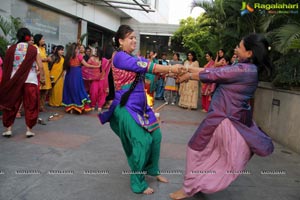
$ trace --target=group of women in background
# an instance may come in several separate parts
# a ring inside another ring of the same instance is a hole
[[[116,33],[114,46],[117,50],[112,59],[112,70],[115,87],[115,97],[108,111],[99,113],[101,123],[109,122],[112,129],[120,139],[131,171],[130,176],[130,183],[132,191],[136,193],[151,194],[155,192],[145,180],[145,175],[153,176],[158,182],[167,183],[167,179],[160,174],[159,160],[162,136],[160,126],[152,108],[148,106],[145,91],[145,74],[174,74],[179,82],[183,83],[180,95],[186,94],[187,98],[178,101],[182,107],[193,108],[194,98],[199,95],[193,93],[198,85],[198,81],[208,84],[218,83],[206,117],[201,123],[187,145],[186,157],[186,169],[182,187],[168,196],[173,199],[184,199],[192,196],[199,192],[206,193],[212,193],[226,189],[240,174],[235,172],[242,172],[253,155],[266,156],[270,155],[274,149],[272,139],[259,129],[252,119],[252,113],[249,101],[253,96],[258,84],[258,73],[260,68],[271,71],[272,65],[268,58],[268,41],[259,34],[251,34],[243,38],[234,50],[239,58],[239,63],[233,66],[228,66],[213,68],[208,54],[206,67],[200,69],[192,52],[188,52],[188,60],[183,64],[176,63],[167,67],[132,55],[137,45],[137,39],[133,29],[127,25],[121,25]],[[24,28],[17,32],[18,43],[10,47],[5,55],[2,81],[0,85],[0,109],[3,109],[3,125],[8,129],[1,134],[7,137],[12,135],[12,126],[23,97],[27,129],[26,136],[30,137],[35,134],[30,131],[36,122],[38,115],[38,85],[41,90],[48,90],[51,86],[50,73],[53,77],[54,89],[57,81],[61,81],[57,88],[63,89],[62,103],[67,112],[82,112],[92,110],[89,105],[91,101],[84,86],[83,75],[81,66],[89,67],[101,75],[90,83],[93,87],[88,88],[97,96],[104,92],[100,89],[101,81],[108,76],[109,61],[102,60],[100,51],[86,62],[79,53],[79,44],[73,43],[69,46],[64,61],[62,55],[63,47],[54,52],[52,71],[41,62],[47,63],[51,60],[45,56],[42,48],[43,36],[39,35],[34,39],[38,49],[28,44],[31,34],[28,29]],[[61,78],[64,68],[66,72],[63,88]],[[102,101],[95,100],[93,106],[101,107]],[[40,71],[40,80],[37,79],[37,67]],[[210,94],[209,85],[205,85],[205,90]],[[42,91],[41,96],[48,92]],[[53,103],[57,100],[54,95]],[[89,74],[89,70],[83,72]],[[212,173],[202,173],[204,171]]]
[[[71,113],[78,113],[87,112],[95,109],[100,111],[105,102],[105,98],[108,91],[108,82],[107,80],[109,67],[107,59],[103,58],[103,51],[99,48],[95,49],[92,55],[86,59],[88,60],[83,59],[84,55],[80,54],[79,51],[81,45],[76,43],[68,44],[66,55],[64,58],[64,48],[61,44],[55,47],[51,55],[47,56],[44,46],[45,41],[42,35],[34,36],[34,38],[43,62],[43,66],[45,73],[46,84],[40,87],[40,110],[44,111],[46,96],[49,95],[49,105],[54,107],[65,106],[65,111]]]
[[[179,100],[180,105],[192,108],[192,104],[186,104],[186,102],[193,102],[192,98],[197,95],[191,93],[196,87],[199,80],[205,84],[218,83],[206,117],[201,123],[188,144],[187,149],[186,169],[182,187],[168,196],[173,199],[184,199],[192,196],[199,192],[212,193],[223,190],[229,186],[238,176],[238,172],[243,171],[254,153],[260,156],[266,156],[271,154],[274,148],[271,138],[258,128],[252,119],[251,110],[249,100],[254,94],[258,81],[257,77],[258,69],[262,66],[271,69],[271,65],[268,59],[268,44],[265,38],[257,34],[251,34],[243,38],[235,49],[240,60],[237,65],[213,68],[208,54],[206,68],[200,68],[193,58],[192,52],[188,54],[188,59],[184,65],[179,64],[164,66],[143,58],[138,58],[132,54],[137,44],[136,36],[133,29],[127,25],[120,25],[115,37],[115,46],[117,50],[113,59],[113,74],[115,85],[115,98],[109,110],[98,115],[101,123],[109,122],[112,129],[120,139],[131,170],[130,177],[131,190],[136,193],[151,194],[155,191],[146,182],[145,175],[155,176],[159,182],[168,183],[167,179],[160,174],[159,166],[161,135],[160,126],[152,110],[147,103],[145,92],[145,74],[174,74],[180,83],[185,82],[183,93],[189,94],[189,98]],[[208,84],[203,88],[209,92]],[[186,81],[194,81],[187,84]],[[212,173],[200,173],[206,171]]]

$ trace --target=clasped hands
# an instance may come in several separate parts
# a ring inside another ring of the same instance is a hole
[[[189,67],[188,67],[180,64],[170,65],[169,67],[169,71],[166,75],[170,77],[172,77],[176,79],[176,82],[180,83],[181,82],[186,81],[191,78],[189,74],[191,72]]]

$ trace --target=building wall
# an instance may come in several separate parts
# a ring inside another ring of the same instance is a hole
[[[146,23],[141,23],[134,19],[122,19],[121,24],[127,24],[129,25],[133,28],[135,32],[137,37],[137,42],[138,40],[136,51],[141,50],[142,50],[143,55],[145,55],[145,51],[152,50],[156,50],[152,48],[150,49],[141,49],[142,46],[140,42],[144,42],[140,40],[142,34],[143,35],[163,36],[172,36],[175,31],[179,28],[179,25],[170,24],[166,24]]]
[[[23,23],[25,27],[26,27],[34,34],[38,34],[38,33],[43,35],[48,48],[53,44],[59,44],[64,45],[70,42],[76,42],[77,40],[78,20],[69,16],[64,15],[60,13],[57,13],[44,7],[19,0],[15,0],[11,5],[10,14],[15,17],[19,17]]]
[[[275,89],[271,87],[269,83],[260,83],[260,85],[256,92],[255,97],[254,115],[254,119],[261,128],[274,140],[282,144],[299,153],[300,153],[300,125],[299,121],[300,117],[300,92],[294,91]]]
[[[85,6],[72,0],[36,0],[33,2],[37,2],[48,6],[54,9],[56,9],[64,12],[77,18],[80,18],[113,31],[116,31],[120,24],[120,16],[105,7],[95,6],[88,4]]]
[[[29,28],[34,34],[39,33],[44,34],[47,45],[51,47],[51,44],[60,44],[64,45],[68,43],[77,41],[77,36],[85,33],[87,29],[88,24],[92,23],[110,32],[109,35],[105,35],[104,38],[110,38],[112,33],[116,32],[120,24],[127,24],[133,27],[137,35],[137,40],[140,41],[140,35],[151,34],[149,35],[166,36],[172,36],[173,34],[179,26],[177,25],[168,25],[168,21],[170,0],[149,0],[156,11],[147,13],[143,11],[130,10],[126,9],[115,9],[88,4],[85,6],[73,0],[13,0],[9,1],[2,0],[1,5],[0,14],[8,17],[10,15],[21,18],[25,26]],[[78,24],[81,24],[81,33],[78,33]],[[138,41],[138,49],[141,47]]]
[[[13,16],[20,18],[25,27],[29,28],[32,33],[35,34],[39,33],[44,36],[48,49],[54,44],[59,44],[63,45],[77,41],[77,36],[87,32],[87,22],[98,25],[100,30],[115,32],[120,24],[120,16],[107,11],[107,9],[100,7],[84,6],[72,0],[53,0],[49,1],[45,0],[40,1],[36,0],[32,1],[18,0],[7,1],[1,0],[1,5],[0,14],[5,17]],[[78,25],[81,24],[81,33],[78,33]],[[84,40],[84,44],[86,44]]]
[[[155,12],[149,12],[147,13],[143,11],[132,10],[124,9],[120,9],[123,11],[134,19],[135,19],[140,23],[158,23],[167,24],[169,20],[169,10],[171,0],[149,0],[150,6],[151,4],[151,9],[155,10]],[[156,4],[156,8],[155,6]]]

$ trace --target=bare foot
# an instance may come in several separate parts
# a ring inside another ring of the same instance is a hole
[[[184,191],[182,188],[181,189],[176,191],[177,192],[171,193],[170,192],[169,196],[171,199],[178,200],[184,199],[188,197],[188,196]]]
[[[164,183],[168,183],[168,179],[162,176],[163,175],[159,175],[155,177],[157,178],[156,179],[160,182]]]
[[[154,192],[154,190],[152,188],[148,187],[147,189],[143,191],[143,194],[150,195],[148,194],[153,194]]]

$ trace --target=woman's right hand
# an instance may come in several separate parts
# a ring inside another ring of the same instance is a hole
[[[40,83],[41,85],[45,85],[45,78],[40,78]]]
[[[181,83],[185,81],[187,81],[191,78],[190,77],[189,73],[185,73],[177,77],[176,81],[179,83]]]

